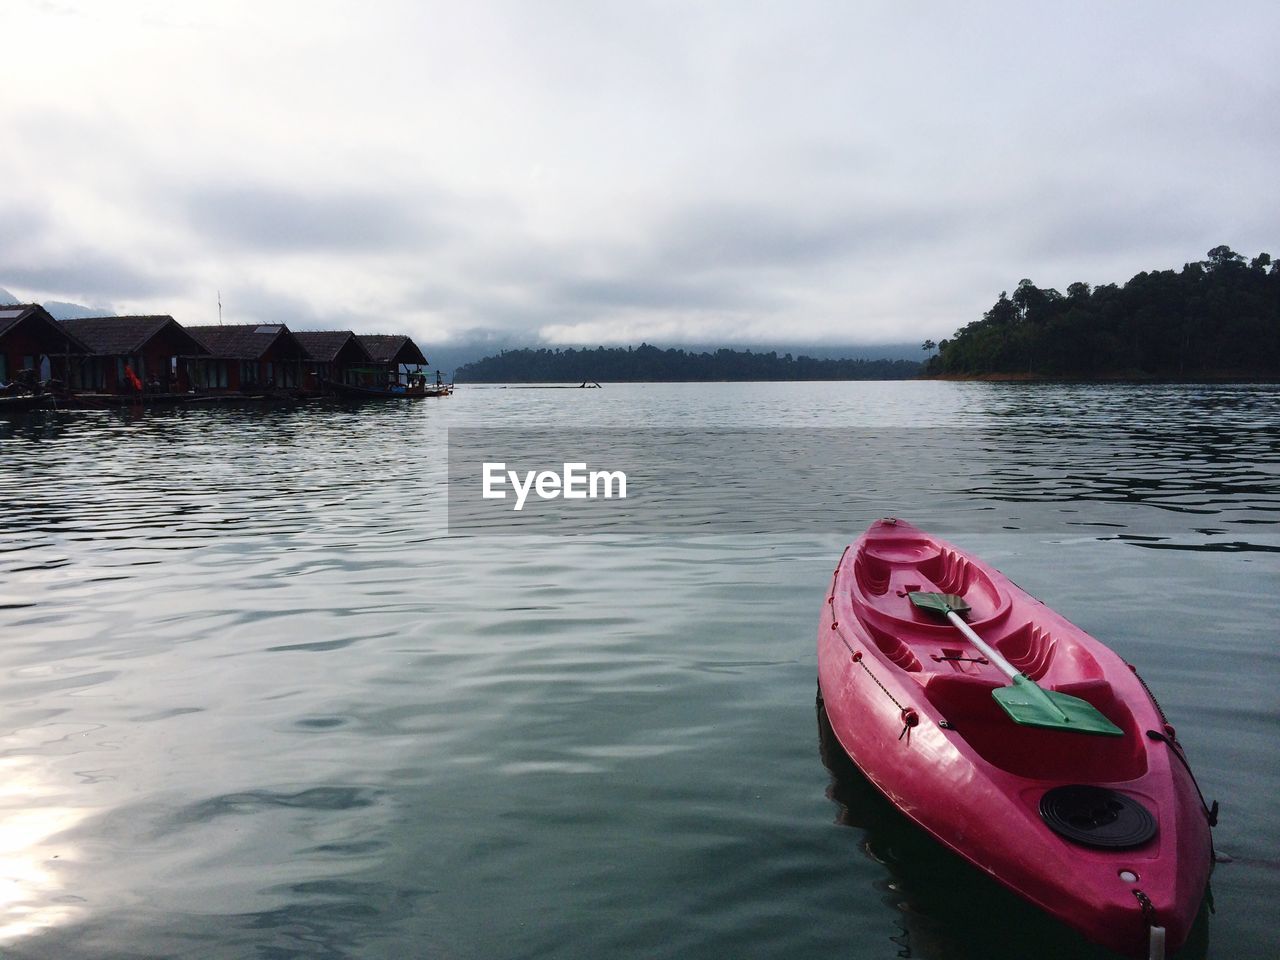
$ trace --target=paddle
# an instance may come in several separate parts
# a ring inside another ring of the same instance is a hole
[[[945,616],[976,647],[1011,680],[1011,685],[992,690],[993,697],[1015,723],[1043,728],[1121,737],[1124,733],[1092,705],[1081,699],[1056,691],[1046,691],[1012,665],[996,650],[981,639],[959,615],[971,609],[962,597],[950,594],[913,591],[908,594],[910,601],[918,608]]]

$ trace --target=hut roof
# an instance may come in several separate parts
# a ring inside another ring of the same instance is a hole
[[[370,360],[369,354],[352,331],[297,331],[292,334],[306,351],[310,359],[319,362],[334,362],[349,342],[361,353],[361,359]]]
[[[286,351],[299,357],[306,357],[306,351],[284,324],[237,324],[229,325],[188,326],[185,330],[204,344],[212,356],[229,359],[252,360],[259,359],[275,344],[283,338],[287,340]]]
[[[357,335],[357,339],[370,355],[373,361],[383,363],[418,364],[426,365],[428,360],[418,346],[408,336],[398,335]]]
[[[183,339],[187,340],[187,348],[180,350],[183,354],[204,355],[208,353],[207,348],[187,332],[169,315],[133,316],[77,318],[59,321],[61,326],[86,344],[92,354],[100,356],[121,356],[139,352],[147,343],[162,331],[171,328]]]
[[[90,353],[89,347],[80,339],[64,328],[39,304],[0,305],[0,340],[21,325],[28,327],[47,352]]]

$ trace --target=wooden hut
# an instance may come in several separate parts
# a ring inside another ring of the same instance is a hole
[[[83,362],[78,379],[73,373],[71,381],[72,388],[113,393],[134,393],[141,389],[154,393],[186,393],[191,387],[186,368],[188,358],[208,356],[208,349],[168,315],[79,318],[60,321],[62,328],[85,343],[91,355]]]
[[[185,329],[208,349],[207,357],[191,359],[192,376],[198,389],[221,392],[259,392],[265,390],[296,389],[302,386],[304,366],[309,359],[307,352],[294,334],[283,324],[237,324],[229,325],[190,326]]]
[[[41,380],[56,379],[66,383],[79,366],[78,360],[91,351],[82,340],[64,328],[39,304],[0,305],[0,384],[25,381],[32,385]]]
[[[391,385],[406,386],[412,378],[424,376],[429,362],[423,353],[410,337],[401,335],[357,335],[357,339],[369,354],[375,366],[382,372],[383,382],[381,386]]]
[[[368,372],[371,368],[372,358],[352,331],[296,331],[293,335],[307,353],[306,371],[302,388],[311,391],[323,391],[325,381],[353,385],[368,385]]]

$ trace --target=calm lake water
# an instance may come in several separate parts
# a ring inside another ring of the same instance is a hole
[[[821,741],[815,705],[815,629],[832,567],[863,518],[758,536],[475,536],[446,528],[445,452],[449,427],[684,427],[903,429],[902,473],[913,471],[912,426],[987,438],[983,482],[952,484],[943,513],[965,516],[946,532],[1139,666],[1179,731],[1206,795],[1222,802],[1215,910],[1186,956],[1274,958],[1280,935],[1280,842],[1275,818],[1280,747],[1280,390],[1274,387],[1072,386],[923,383],[609,385],[601,391],[462,388],[451,399],[392,405],[42,413],[0,423],[0,956],[22,958],[827,958],[1092,956],[1066,931],[1005,896],[901,823]],[[1035,508],[1056,510],[1060,524],[1019,519]],[[760,463],[785,486],[791,464]]]

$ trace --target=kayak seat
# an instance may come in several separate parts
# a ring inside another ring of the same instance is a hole
[[[978,677],[955,673],[931,675],[923,688],[928,701],[984,761],[1016,775],[1035,779],[1110,782],[1134,779],[1147,772],[1144,739],[1136,734],[1132,717],[1118,700],[1109,682],[1099,678],[1059,684],[1052,688],[1089,701],[1126,732],[1124,737],[1102,737],[1015,724],[992,697],[992,690],[1005,684],[994,677]]]
[[[963,716],[988,713],[988,703],[995,704],[990,692],[1004,684],[995,678],[952,672],[930,674],[925,684],[925,693],[931,704],[948,720],[955,720]]]
[[[925,562],[934,558],[939,552],[939,546],[930,539],[917,536],[913,537],[896,536],[869,540],[864,545],[861,552],[886,563],[920,566]]]
[[[995,704],[990,691],[1007,684],[1001,679],[953,672],[946,673],[938,672],[930,675],[925,684],[925,692],[931,703],[948,719],[953,719],[953,715],[987,713],[989,704]],[[1052,684],[1046,688],[1087,701],[1105,714],[1111,714],[1119,703],[1110,682],[1100,677]]]
[[[1102,678],[1090,678],[1073,681],[1065,681],[1050,685],[1049,689],[1085,700],[1105,713],[1117,703],[1116,695],[1109,681]]]

